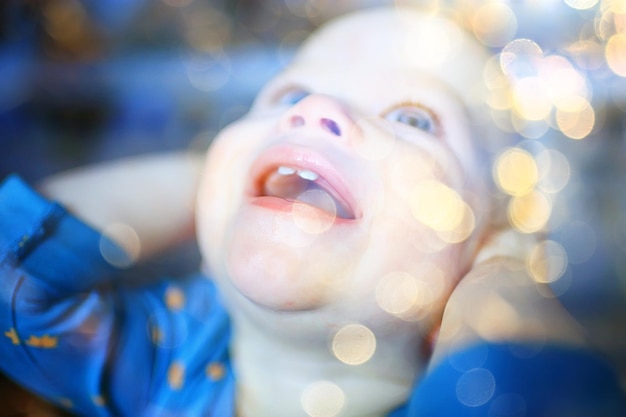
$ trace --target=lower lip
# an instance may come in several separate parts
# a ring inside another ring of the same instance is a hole
[[[257,196],[259,197],[254,197],[249,201],[252,205],[276,212],[285,213],[291,215],[294,207],[294,201],[276,197],[266,196]],[[338,217],[334,217],[333,223],[334,225],[355,223],[355,219],[349,219]],[[322,216],[329,216],[331,215],[321,210],[316,211]]]
[[[253,205],[275,211],[284,212],[291,212],[293,208],[293,201],[288,200],[281,198],[265,196],[251,198],[251,202]]]

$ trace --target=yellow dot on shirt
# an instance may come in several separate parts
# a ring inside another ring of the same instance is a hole
[[[165,302],[167,307],[171,310],[179,310],[183,308],[185,303],[185,296],[182,290],[173,286],[169,286],[165,293]]]
[[[4,332],[4,335],[9,338],[14,345],[18,345],[20,344],[20,340],[18,335],[17,334],[15,329],[13,328],[12,328],[8,331]]]
[[[206,374],[209,379],[213,381],[217,381],[222,379],[225,375],[225,370],[224,365],[218,362],[212,362],[207,365],[206,370]]]
[[[180,362],[175,362],[170,365],[168,370],[167,379],[169,385],[172,390],[178,390],[183,387],[184,379],[185,369],[184,365]]]
[[[52,337],[46,334],[40,337],[33,335],[31,335],[25,343],[31,347],[47,349],[52,349],[57,348],[58,344],[58,337]]]
[[[164,335],[163,331],[160,327],[156,326],[152,326],[150,330],[150,336],[151,340],[154,344],[159,345],[164,339]]]

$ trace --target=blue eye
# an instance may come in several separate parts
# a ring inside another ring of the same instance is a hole
[[[290,106],[294,105],[303,99],[310,95],[310,92],[303,89],[297,88],[293,88],[295,89],[290,89],[284,92],[277,97],[277,103],[283,105]]]
[[[384,116],[387,120],[403,124],[426,132],[434,135],[437,132],[438,126],[436,119],[432,112],[425,108],[413,106],[404,106],[393,109]]]

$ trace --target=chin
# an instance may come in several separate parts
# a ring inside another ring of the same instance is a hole
[[[319,280],[307,275],[290,272],[290,265],[280,261],[279,254],[273,251],[258,251],[250,256],[242,256],[238,253],[229,254],[228,263],[228,278],[235,290],[251,302],[265,309],[281,311],[294,311],[311,310],[323,307],[326,303],[325,296],[320,287]]]
[[[206,249],[212,252],[211,260],[221,262],[223,272],[221,280],[229,281],[234,290],[253,303],[263,308],[281,311],[299,311],[320,309],[329,304],[340,292],[355,263],[354,248],[363,246],[354,234],[346,233],[341,225],[331,227],[323,233],[313,234],[303,231],[290,214],[254,204],[242,204],[226,223],[222,241]],[[350,248],[352,258],[345,254]]]

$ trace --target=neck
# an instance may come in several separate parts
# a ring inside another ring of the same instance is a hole
[[[359,365],[346,364],[335,356],[330,347],[333,334],[342,326],[324,326],[324,332],[308,327],[307,319],[299,326],[292,322],[300,319],[289,316],[312,313],[277,313],[277,320],[272,322],[271,328],[260,327],[258,317],[251,321],[248,314],[234,314],[233,361],[238,383],[237,405],[239,417],[304,417],[312,415],[336,415],[340,412],[343,417],[383,417],[406,401],[415,378],[423,368],[417,353],[418,339],[417,332],[398,332],[391,337],[387,334],[377,336],[374,354],[370,359]],[[285,332],[277,331],[276,321],[284,325]],[[302,329],[312,329],[305,333]],[[329,335],[328,329],[334,327]]]

